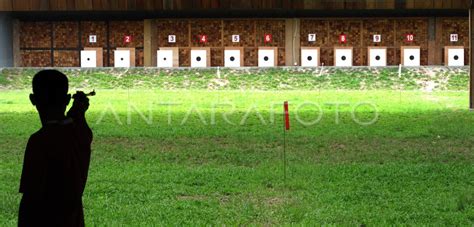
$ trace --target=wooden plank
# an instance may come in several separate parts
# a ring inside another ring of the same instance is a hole
[[[293,7],[291,8],[296,9],[304,9],[304,0],[293,0],[292,3],[293,3]],[[275,8],[275,6],[272,7]]]
[[[322,1],[322,9],[334,9],[335,7],[335,3],[331,1]]]
[[[474,50],[473,46],[474,42],[474,9],[472,3],[471,4],[469,12],[469,44],[470,50],[469,48],[470,53],[470,57],[469,61],[470,65],[470,89],[469,87],[470,93],[470,104],[469,106],[471,110],[474,110],[474,55]]]
[[[13,23],[13,66],[16,67],[21,67],[21,60],[20,41],[20,24],[19,20],[14,20]]]
[[[180,1],[181,5],[180,5],[182,10],[188,10],[193,9],[193,5],[191,1],[188,1],[182,0]]]
[[[229,9],[231,5],[231,0],[220,0],[220,8],[223,9]]]
[[[435,19],[436,26],[435,24],[436,33],[435,31],[436,41],[435,40],[436,45],[436,48],[434,62],[435,65],[441,65],[442,63],[442,52],[443,48],[442,43],[444,37],[443,36],[443,32],[442,19],[438,17],[438,18]]]
[[[375,9],[376,7],[376,1],[372,0],[367,0],[366,3],[366,9]]]
[[[314,7],[311,9],[321,9],[323,5],[322,4],[322,0],[314,0]]]
[[[141,12],[141,10],[145,10],[145,1],[147,0],[136,0],[135,3],[135,8],[136,10],[140,10]]]
[[[118,10],[119,6],[118,8],[118,1],[110,1],[109,4],[109,9],[112,10]]]
[[[151,11],[155,9],[155,2],[157,1],[144,1],[144,10]]]
[[[30,4],[31,9],[36,10],[41,10],[41,0],[30,0],[31,4],[30,2],[31,6]]]
[[[443,8],[447,9],[448,8],[452,8],[452,0],[439,0],[443,2]]]
[[[92,0],[76,0],[75,3],[76,10],[91,10],[93,9],[92,4]]]
[[[334,9],[344,9],[345,5],[345,2],[343,1],[334,1],[333,6],[334,4]]]
[[[0,0],[0,11],[12,11],[13,7],[12,9],[12,0]]]
[[[386,0],[382,1],[376,1],[376,8],[379,9],[395,9],[395,0]]]
[[[67,10],[67,1],[61,0],[50,0],[49,2],[50,6],[50,10],[56,10],[60,11],[63,10]]]
[[[106,10],[110,8],[109,3],[109,1],[105,0],[93,0],[93,9],[96,10]]]
[[[285,22],[285,65],[288,66],[292,66],[294,59],[295,61],[293,54],[293,44],[294,46],[293,37],[293,32],[294,34],[293,27],[293,20],[291,19],[286,19]]]
[[[137,0],[127,0],[127,10],[135,10],[139,9],[137,7]]]
[[[453,3],[452,7],[455,9],[465,9],[469,8],[469,4],[468,0],[453,0],[452,5]]]
[[[14,11],[25,11],[32,10],[30,6],[31,6],[31,1],[29,0],[25,0],[23,1],[13,1],[13,3],[12,7]]]
[[[110,6],[109,8],[112,10],[127,10],[127,0],[114,0],[109,2]],[[77,1],[79,0],[75,0]]]
[[[292,1],[290,0],[283,0],[282,3],[282,7],[286,9],[288,9],[292,8]],[[322,0],[313,0],[316,2],[320,1]]]
[[[437,52],[436,35],[436,22],[434,17],[432,17],[428,19],[428,65],[435,65],[435,53]]]
[[[406,0],[395,0],[395,9],[405,9],[406,7]]]
[[[439,9],[443,8],[443,1],[441,0],[436,0],[434,3],[434,8]]]
[[[153,28],[152,24],[152,20],[144,20],[144,66],[146,67],[150,67],[154,66],[152,62],[153,57],[152,57],[154,54],[152,50],[152,40],[154,40],[154,37],[152,37],[152,32]]]
[[[20,11],[55,10],[66,10],[73,11],[94,10],[98,11],[111,10],[115,11],[148,10],[163,10],[210,9],[304,9],[310,10],[333,9],[344,9],[348,10],[355,9],[392,9],[396,8],[401,9],[467,9],[471,0],[254,0],[250,1],[246,0],[151,0],[0,0],[0,11],[7,11],[16,10]]]
[[[165,10],[169,10],[173,9],[173,1],[171,0],[163,0],[163,9]],[[193,2],[194,4],[194,1]]]
[[[426,9],[433,8],[433,1],[429,0],[415,0],[414,8],[419,9]]]
[[[354,2],[353,3],[353,8],[356,9],[365,9],[366,5],[366,1],[356,1]]]
[[[300,20],[298,19],[286,19],[285,22],[285,65],[288,66],[300,65],[299,53],[300,45],[300,34],[299,30]]]

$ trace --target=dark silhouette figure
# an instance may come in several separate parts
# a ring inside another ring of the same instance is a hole
[[[71,99],[71,95],[68,92],[68,78],[60,72],[55,70],[45,70],[36,74],[33,79],[33,92],[30,96],[31,103],[36,107],[43,127],[30,137],[26,148],[19,191],[23,194],[20,204],[18,226],[84,226],[84,218],[82,202],[82,196],[86,184],[91,153],[92,133],[85,118],[85,113],[89,106],[89,100],[84,92],[77,92],[73,97],[75,101],[65,117],[65,110]]]

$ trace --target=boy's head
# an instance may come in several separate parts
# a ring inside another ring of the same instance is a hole
[[[30,96],[31,103],[36,106],[39,111],[48,109],[53,110],[60,110],[64,112],[66,108],[70,101],[71,97],[68,93],[68,80],[66,76],[62,73],[56,70],[44,70],[39,72],[34,76],[32,84],[33,92]]]

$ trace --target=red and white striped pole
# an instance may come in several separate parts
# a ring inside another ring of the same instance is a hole
[[[284,104],[284,123],[285,121],[284,130],[284,140],[283,155],[284,181],[286,185],[287,170],[287,166],[286,149],[286,132],[290,130],[290,123],[289,112],[289,108],[288,101],[285,101]]]

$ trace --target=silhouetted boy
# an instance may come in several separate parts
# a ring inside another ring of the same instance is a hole
[[[72,96],[68,94],[68,78],[59,71],[51,70],[45,70],[36,74],[33,79],[33,92],[30,96],[31,103],[35,106],[38,111],[42,125],[42,128],[31,136],[26,147],[19,192],[23,194],[20,205],[18,226],[84,226],[84,219],[82,201],[82,195],[86,184],[91,152],[92,132],[84,117],[89,105],[89,101],[85,94],[81,92],[75,93],[73,105],[65,117],[65,110]]]

